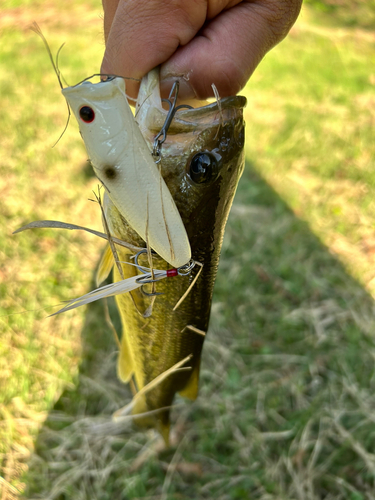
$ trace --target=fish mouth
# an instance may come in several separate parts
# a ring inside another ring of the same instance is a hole
[[[196,108],[182,109],[177,111],[168,129],[168,135],[174,135],[192,132],[209,126],[211,127],[237,117],[246,105],[247,101],[244,96],[230,96]],[[155,135],[160,131],[164,124],[168,114],[168,110],[164,108],[160,93],[159,68],[155,68],[146,75],[142,80],[139,91],[136,107],[135,118],[144,136]],[[189,101],[192,105],[195,101]]]

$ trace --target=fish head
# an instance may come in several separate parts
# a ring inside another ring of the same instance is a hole
[[[226,222],[239,179],[244,168],[244,130],[243,109],[246,104],[246,98],[241,96],[233,96],[194,109],[181,109],[177,111],[168,130],[167,137],[161,148],[161,172],[179,211],[189,238],[192,251],[192,258],[201,262],[207,267],[216,267],[219,255]],[[164,124],[167,114],[160,97],[159,74],[156,68],[143,78],[141,85],[136,108],[136,120],[147,143],[152,148],[155,137]]]

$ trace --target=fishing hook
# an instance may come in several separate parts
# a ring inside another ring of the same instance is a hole
[[[153,297],[152,296],[162,295],[164,293],[158,292],[154,292],[150,293],[145,291],[144,286],[144,284],[153,283],[159,280],[151,279],[146,279],[145,277],[141,276],[135,280],[138,283],[143,283],[140,288],[142,293],[147,296]],[[145,268],[138,263],[138,259],[141,254],[147,254],[147,249],[141,249],[134,257],[134,259],[136,267],[144,274],[149,274],[149,271],[146,271]]]
[[[159,280],[145,280],[145,279],[141,277],[136,280],[137,283],[145,283],[142,285],[141,285],[140,289],[143,295],[150,297],[158,296],[164,294],[161,292],[152,292],[150,293],[145,291],[144,287],[144,284],[146,284],[152,283],[157,281]]]
[[[189,259],[191,260],[186,264],[178,268],[177,271],[179,275],[184,276],[189,275],[194,267],[195,267],[196,263],[193,259]]]
[[[147,249],[142,249],[133,257],[135,262],[135,265],[142,273],[147,274],[147,271],[145,271],[145,268],[138,263],[138,259],[141,254],[147,253]]]
[[[155,163],[159,163],[161,160],[161,149],[162,145],[165,141],[167,136],[168,130],[175,115],[178,110],[183,108],[188,109],[193,109],[193,107],[189,105],[183,104],[176,107],[179,88],[179,81],[175,81],[170,92],[168,99],[162,99],[162,102],[166,102],[168,104],[169,108],[167,116],[163,126],[162,127],[160,132],[155,136],[153,144],[153,149],[152,154],[155,159]]]
[[[171,273],[170,276],[174,276],[177,274],[181,276],[185,276],[190,274],[193,268],[195,267],[196,263],[192,258],[188,263],[176,269],[173,269],[169,271]],[[146,292],[143,287],[146,284],[154,283],[161,280],[159,279],[153,279],[145,276],[141,276],[136,279],[136,283],[142,283],[141,288],[142,293],[147,296],[152,296],[161,295],[164,293],[156,292],[150,293]],[[147,254],[147,249],[142,249],[134,256],[135,266],[144,274],[151,274],[146,269],[138,263],[139,256],[142,254]]]

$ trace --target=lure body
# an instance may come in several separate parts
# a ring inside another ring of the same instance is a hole
[[[156,284],[156,291],[164,293],[153,302],[152,314],[149,318],[142,315],[151,305],[153,298],[144,296],[139,289],[116,297],[123,328],[118,365],[118,376],[125,383],[133,376],[139,391],[177,363],[190,356],[184,366],[191,369],[174,373],[140,398],[136,398],[133,410],[136,423],[142,426],[156,427],[167,441],[169,430],[169,408],[177,392],[192,400],[197,398],[201,352],[209,320],[212,296],[225,226],[236,188],[244,166],[244,133],[243,108],[246,102],[245,97],[232,97],[221,100],[221,110],[216,102],[203,107],[176,113],[162,149],[161,172],[180,214],[189,238],[193,259],[203,264],[202,272],[192,290],[178,309],[174,310],[175,304],[184,293],[196,274],[197,268],[189,276],[166,279]],[[137,105],[137,121],[145,139],[151,148],[155,136],[163,126],[167,113],[161,106],[158,70],[153,70],[142,80]],[[125,220],[108,193],[104,198],[105,217],[112,235],[137,246],[142,244],[138,235]],[[119,260],[131,262],[131,251],[118,247]],[[122,269],[125,279],[138,273],[133,266],[122,264]],[[156,269],[168,269],[168,263],[159,256],[153,259]],[[110,270],[109,259],[104,258],[99,273],[103,278]],[[121,280],[119,272],[114,266],[114,281]],[[161,410],[152,415],[142,416],[146,411]],[[147,259],[140,262],[147,266]],[[107,249],[107,257],[112,255]]]
[[[104,186],[111,200],[121,215],[144,241],[148,240],[149,245],[165,260],[174,267],[179,267],[188,263],[191,257],[191,249],[185,228],[177,208],[135,120],[126,97],[124,79],[115,77],[106,81],[94,84],[89,82],[85,82],[76,86],[64,88],[62,92],[76,117],[91,163],[97,176]]]

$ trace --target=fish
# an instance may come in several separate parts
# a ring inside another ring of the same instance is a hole
[[[191,400],[195,400],[198,394],[200,364],[203,345],[209,322],[213,291],[226,223],[240,177],[244,168],[244,128],[243,109],[247,103],[244,96],[231,96],[198,108],[177,111],[171,124],[161,152],[160,172],[180,214],[190,243],[192,259],[203,265],[200,276],[190,292],[176,310],[176,303],[189,287],[197,273],[197,268],[191,274],[157,282],[156,289],[160,296],[147,296],[139,289],[115,297],[121,318],[122,328],[121,346],[117,363],[117,373],[120,380],[127,384],[133,377],[142,397],[135,396],[132,411],[137,426],[157,428],[167,444],[170,430],[170,410],[176,393]],[[151,152],[155,137],[165,122],[167,111],[163,108],[160,94],[159,69],[154,69],[142,79],[138,96],[135,116],[140,130]],[[104,213],[111,235],[139,247],[144,246],[144,242],[123,216],[109,194],[105,192],[103,204]],[[117,250],[124,278],[130,278],[138,273],[136,267],[125,264],[133,262],[131,252],[122,247]],[[107,275],[114,262],[112,252],[108,246],[98,270],[99,281]],[[174,371],[143,394],[146,387],[184,359],[183,368]],[[158,269],[169,269],[168,262],[158,255],[153,255],[154,266]],[[123,279],[115,265],[113,275],[114,283]],[[152,306],[152,315],[143,314]],[[143,265],[148,264],[145,256]]]

